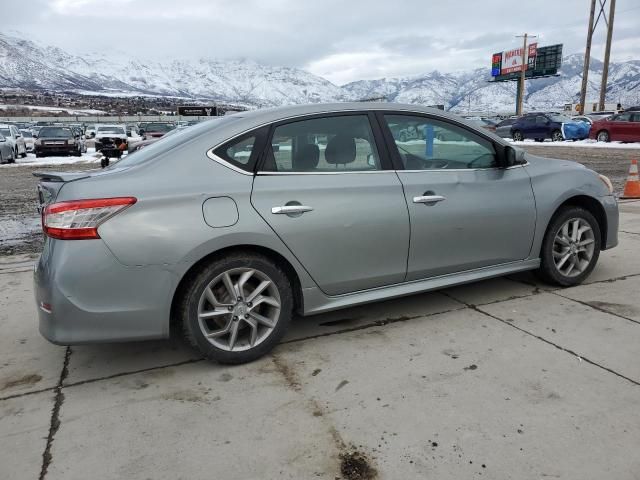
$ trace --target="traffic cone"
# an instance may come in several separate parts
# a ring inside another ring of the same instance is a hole
[[[630,161],[631,163],[629,173],[621,199],[640,199],[640,180],[638,170],[638,164],[636,159]]]

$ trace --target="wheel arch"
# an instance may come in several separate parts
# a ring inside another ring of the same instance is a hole
[[[563,201],[555,210],[549,219],[545,231],[549,226],[559,211],[566,207],[572,206],[576,207],[580,207],[590,212],[595,218],[600,229],[601,239],[601,245],[603,249],[607,244],[607,218],[605,210],[601,203],[596,199],[587,195],[575,195]]]
[[[215,260],[231,253],[253,253],[263,255],[271,260],[284,270],[291,284],[294,300],[294,312],[302,312],[304,304],[301,281],[297,272],[293,265],[281,254],[270,248],[262,246],[250,244],[244,245],[235,245],[222,248],[209,253],[201,258],[192,265],[183,275],[174,291],[171,303],[170,316],[170,333],[178,332],[180,325],[180,320],[177,314],[177,309],[179,301],[185,290],[191,278],[205,265]]]

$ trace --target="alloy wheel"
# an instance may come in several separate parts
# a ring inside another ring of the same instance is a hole
[[[561,132],[559,131],[554,131],[552,135],[552,140],[555,141],[561,141],[563,140],[563,136]]]
[[[198,323],[205,338],[214,346],[225,351],[242,351],[251,349],[266,340],[275,328],[280,316],[281,302],[279,291],[274,281],[261,271],[249,268],[233,268],[215,277],[205,288],[198,303]]]
[[[553,261],[558,272],[564,276],[569,277],[576,277],[585,271],[589,266],[593,258],[594,254],[595,239],[593,230],[587,221],[581,218],[571,218],[564,223],[555,235],[553,246]]]
[[[598,133],[597,137],[597,141],[608,142],[609,138],[608,132],[604,131],[602,131]]]
[[[516,141],[523,141],[523,136],[521,132],[519,131],[515,131],[513,135],[513,140]]]

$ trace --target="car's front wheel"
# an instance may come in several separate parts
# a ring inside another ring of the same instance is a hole
[[[513,133],[512,137],[514,141],[523,141],[524,139],[522,132],[518,130],[515,130]]]
[[[544,281],[566,287],[579,284],[587,278],[597,263],[601,247],[601,234],[598,222],[590,212],[580,207],[571,206],[562,209],[556,213],[548,227],[543,241],[541,253],[541,265],[538,272]]]
[[[223,363],[238,364],[252,361],[268,353],[282,338],[291,320],[293,309],[293,297],[291,285],[286,273],[267,257],[252,253],[236,253],[216,260],[203,267],[191,277],[187,284],[177,313],[182,322],[185,338],[208,359]]]

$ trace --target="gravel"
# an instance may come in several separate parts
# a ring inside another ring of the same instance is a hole
[[[96,169],[95,164],[78,163],[65,165],[45,166],[13,165],[0,167],[0,190],[1,194],[0,209],[0,255],[10,255],[39,252],[43,242],[37,208],[36,187],[38,180],[32,174],[36,171],[74,171]],[[528,152],[535,155],[578,161],[597,172],[608,176],[612,181],[616,194],[620,195],[624,187],[631,159],[640,159],[640,149],[602,148],[554,145],[518,145]]]

